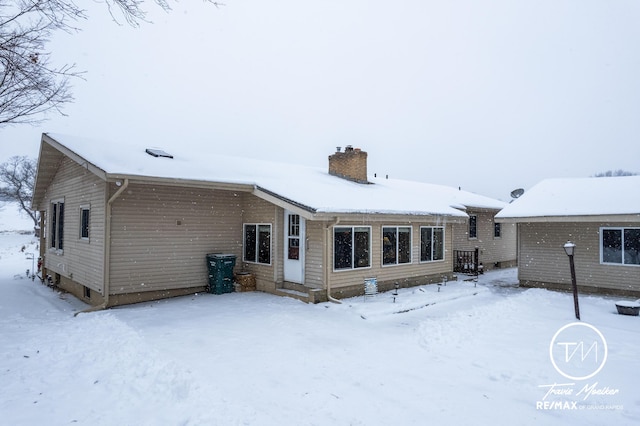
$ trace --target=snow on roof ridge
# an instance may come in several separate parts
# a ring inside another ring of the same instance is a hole
[[[610,177],[552,178],[544,179],[502,210],[496,218],[522,217],[614,215],[625,214],[640,214],[640,197],[632,196],[640,193],[640,176],[624,176],[622,177]]]
[[[193,145],[178,148],[176,142],[160,144],[165,151],[170,152],[175,157],[170,162],[162,161],[145,153],[148,141],[133,141],[121,140],[112,142],[48,132],[48,136],[109,174],[122,174],[136,176],[197,180],[211,182],[248,184],[261,187],[282,197],[324,212],[356,212],[463,216],[467,215],[461,211],[469,207],[501,209],[504,202],[448,186],[397,179],[372,179],[372,184],[360,184],[330,175],[328,169],[218,153],[212,148],[209,155],[204,154]]]

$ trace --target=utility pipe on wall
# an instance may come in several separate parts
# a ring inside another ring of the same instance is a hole
[[[330,244],[331,239],[330,230],[339,224],[340,218],[336,217],[335,222],[327,225],[326,230],[326,263],[325,270],[327,286],[327,296],[328,300],[332,302],[341,304],[341,301],[332,297],[331,294],[331,250],[332,244]]]

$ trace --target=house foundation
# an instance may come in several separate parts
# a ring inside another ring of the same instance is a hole
[[[640,290],[630,289],[623,289],[607,288],[590,286],[578,285],[578,294],[588,294],[608,296],[619,296],[635,298],[640,298]],[[553,283],[525,280],[520,280],[520,287],[533,288],[541,288],[556,291],[567,292],[571,292],[572,290],[571,286],[564,283]]]

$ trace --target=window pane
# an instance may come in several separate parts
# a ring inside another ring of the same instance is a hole
[[[258,228],[258,263],[270,264],[270,249],[271,225],[259,225]]]
[[[622,231],[620,230],[604,229],[602,237],[602,261],[605,263],[622,263]]]
[[[421,258],[420,256],[421,261],[432,261],[432,228],[421,228]]]
[[[58,249],[62,250],[63,248],[63,240],[64,218],[64,203],[60,202],[62,203],[58,203],[58,232],[57,230],[58,236]]]
[[[440,260],[444,259],[444,232],[443,228],[434,228],[433,233],[433,260]]]
[[[89,210],[85,208],[81,209],[81,224],[80,237],[83,238],[89,238]]]
[[[624,229],[624,263],[627,264],[640,265],[640,229]]]
[[[334,230],[334,270],[352,268],[352,228],[336,227]]]
[[[290,216],[289,214],[289,236],[299,236],[300,234],[300,216],[291,214]]]
[[[411,227],[399,227],[398,230],[398,255],[399,263],[411,263]]]
[[[501,236],[501,223],[494,223],[494,237],[496,238],[500,238]]]
[[[477,216],[473,215],[472,214],[469,218],[469,238],[477,238]]]
[[[300,256],[299,251],[299,242],[300,242],[299,238],[288,238],[288,259],[293,260],[299,260]]]
[[[397,240],[396,235],[397,229],[394,227],[383,227],[383,265],[396,264]]]
[[[359,227],[354,229],[354,237],[355,241],[354,254],[354,268],[369,267],[370,265],[370,251],[369,228]]]
[[[51,238],[50,247],[54,248],[56,247],[57,225],[57,203],[53,203],[52,205],[51,203],[51,215],[52,213],[51,220]]]
[[[245,225],[244,256],[245,260],[251,262],[256,262],[256,248],[257,244],[256,233],[256,225]]]

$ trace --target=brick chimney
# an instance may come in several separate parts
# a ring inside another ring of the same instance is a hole
[[[359,183],[368,183],[367,178],[367,153],[349,145],[345,148],[344,152],[340,152],[342,148],[338,147],[336,153],[329,156],[329,174],[353,181]]]

